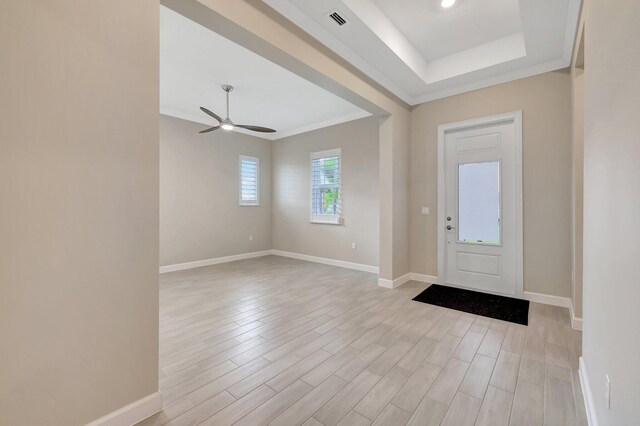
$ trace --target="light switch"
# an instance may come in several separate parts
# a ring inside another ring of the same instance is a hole
[[[429,207],[422,207],[421,211],[422,215],[428,215],[430,214],[430,210]]]

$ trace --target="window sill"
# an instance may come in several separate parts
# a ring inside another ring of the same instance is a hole
[[[341,219],[337,220],[324,220],[326,221],[320,220],[310,220],[311,225],[312,224],[316,224],[335,225],[341,225],[343,224]]]

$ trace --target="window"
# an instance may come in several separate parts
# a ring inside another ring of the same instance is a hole
[[[482,244],[501,245],[500,228],[500,212],[501,208],[500,183],[500,162],[471,163],[461,164],[458,167],[459,193],[458,197],[459,209],[459,231],[458,240],[462,242]]]
[[[341,182],[341,148],[331,150],[313,153],[311,155],[311,222],[318,223],[341,224],[342,203]]]
[[[240,206],[259,206],[259,158],[240,155],[240,187],[239,202]]]

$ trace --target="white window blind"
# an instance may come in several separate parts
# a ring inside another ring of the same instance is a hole
[[[241,206],[259,206],[259,158],[241,155],[239,165],[240,163],[240,191],[239,198]]]
[[[341,148],[327,150],[329,151],[316,152],[311,154],[311,222],[341,224],[342,212],[341,171]]]

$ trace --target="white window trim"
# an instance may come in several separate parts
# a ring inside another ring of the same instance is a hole
[[[239,206],[244,207],[259,207],[260,203],[260,159],[257,157],[248,156],[244,155],[240,155],[238,163],[239,167],[238,173],[239,183],[238,181],[239,199]],[[257,179],[256,184],[256,201],[242,201],[242,161],[244,160],[255,161],[256,165],[256,175]]]
[[[309,201],[310,223],[316,224],[343,225],[343,220],[342,215],[314,215],[313,210],[313,159],[336,156],[339,158],[339,174],[340,178],[338,186],[338,192],[339,190],[341,213],[343,208],[342,197],[342,162],[341,147],[332,149],[321,151],[311,153],[309,162],[310,168],[309,174],[310,178],[309,186],[310,190],[309,197]]]

